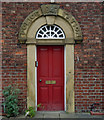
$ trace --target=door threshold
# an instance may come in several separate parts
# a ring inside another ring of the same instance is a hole
[[[66,111],[36,111],[39,113],[64,113]]]

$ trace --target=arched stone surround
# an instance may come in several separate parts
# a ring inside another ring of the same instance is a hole
[[[20,43],[23,43],[27,44],[27,84],[28,90],[27,88],[28,93],[27,100],[27,105],[30,106],[35,106],[37,101],[37,97],[36,93],[37,89],[37,77],[35,64],[36,56],[36,46],[39,45],[64,45],[65,47],[65,54],[64,58],[65,62],[65,110],[68,112],[74,112],[75,108],[74,99],[74,44],[76,43],[80,43],[82,40],[82,33],[80,27],[78,23],[73,16],[69,13],[62,9],[60,9],[58,5],[50,4],[48,5],[42,5],[40,9],[36,10],[33,12],[26,18],[21,26],[19,34],[19,39]],[[39,28],[46,24],[51,25],[55,24],[61,27],[63,30],[65,34],[65,39],[36,39],[36,34]]]

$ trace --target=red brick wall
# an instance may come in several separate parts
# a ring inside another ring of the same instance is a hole
[[[104,109],[104,18],[103,16],[102,18],[102,69],[103,67],[102,72],[102,91],[103,99],[102,97],[103,107],[103,111]],[[102,15],[104,16],[104,1],[103,3],[102,6],[103,4],[102,11]]]
[[[88,111],[91,104],[95,102],[99,102],[101,106],[102,102],[102,42],[101,44],[102,36],[102,24],[101,13],[101,9],[102,5],[97,3],[77,3],[79,4],[75,4],[71,5],[73,6],[70,12],[72,13],[80,24],[83,34],[83,43],[78,45],[75,45],[75,105],[76,111],[80,112],[81,111]],[[78,60],[79,57],[79,62]]]
[[[1,3],[0,4],[0,105],[1,107],[2,101],[2,31],[1,33],[2,29],[1,31],[2,25],[2,16]],[[1,108],[0,106],[0,112],[1,114],[2,109]]]
[[[65,9],[73,15],[79,23],[81,27],[83,34],[83,43],[75,45],[75,108],[76,112],[84,112],[89,111],[89,108],[91,104],[95,102],[99,102],[102,103],[102,50],[102,25],[101,14],[102,4],[100,3],[88,3],[84,2],[86,3],[60,3],[61,8]],[[12,83],[16,83],[19,87],[21,89],[21,93],[19,97],[20,101],[23,104],[21,105],[26,107],[27,86],[26,71],[27,62],[26,58],[27,54],[26,49],[26,45],[24,44],[18,44],[18,33],[21,25],[25,18],[33,11],[39,8],[42,3],[21,3],[11,3],[7,2],[9,3],[3,3],[2,7],[3,21],[2,20],[3,25],[2,29],[3,33],[3,41],[2,39],[3,47],[3,56],[2,54],[3,60],[2,62],[3,66],[3,87],[4,87]]]

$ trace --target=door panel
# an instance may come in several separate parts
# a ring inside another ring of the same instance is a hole
[[[60,110],[64,110],[64,47],[62,46],[38,46],[37,49],[37,57],[38,63],[37,72],[37,76],[38,98],[38,104],[40,104],[41,103],[43,107],[42,107],[37,110],[50,111],[56,110],[56,111]]]
[[[48,61],[49,55],[48,48],[43,48],[45,47],[39,49],[41,50],[38,52],[40,52],[39,57],[39,62],[40,72],[40,76],[43,77],[47,77],[49,74],[49,59]],[[44,59],[43,60],[43,58],[44,58]],[[43,65],[43,63],[44,63],[44,64]]]
[[[53,104],[61,104],[61,99],[60,101],[62,92],[62,87],[53,87]]]
[[[53,73],[53,77],[61,77],[62,66],[60,65],[62,62],[62,55],[60,54],[62,51],[62,49],[60,48],[53,48],[52,54],[53,56],[52,55],[53,61],[52,60],[53,64],[53,68],[52,66],[53,71],[52,69]]]
[[[49,101],[48,97],[49,95],[49,91],[48,87],[40,87],[40,91],[39,96],[40,94],[40,100],[41,102],[46,104],[47,102],[47,105]],[[43,96],[44,96],[44,97],[43,98]],[[45,99],[44,100],[44,98],[45,98]]]

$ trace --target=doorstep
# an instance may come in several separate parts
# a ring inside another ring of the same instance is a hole
[[[41,120],[39,118],[43,119],[44,120],[46,119],[44,118],[62,118],[60,119],[68,118],[66,119],[71,118],[73,118],[73,120],[77,120],[77,118],[82,118],[82,119],[83,120],[84,117],[85,118],[90,119],[91,117],[91,120],[104,120],[104,115],[92,115],[89,113],[68,113],[61,111],[62,112],[57,111],[59,112],[51,112],[41,111],[43,112],[38,111],[37,113],[36,111],[36,114],[34,118],[31,119],[33,120],[34,119],[35,120],[36,117],[36,120]],[[28,120],[32,120],[28,117],[27,118],[23,115],[20,115],[16,117],[12,117],[12,120],[14,119],[14,120],[18,119],[19,120],[26,120],[24,119]],[[3,116],[3,119],[1,120],[9,120],[7,118]],[[95,119],[92,119],[93,117]],[[0,118],[2,118],[1,116]]]

